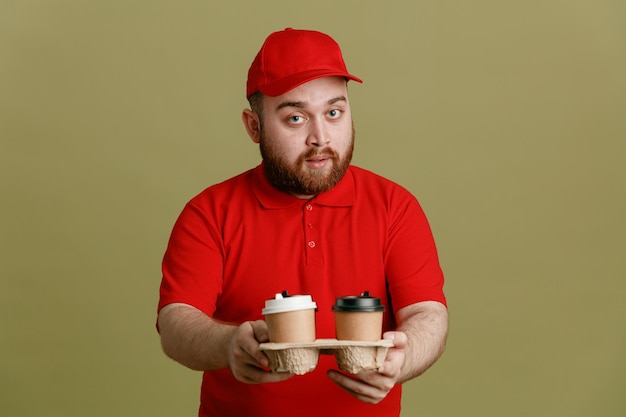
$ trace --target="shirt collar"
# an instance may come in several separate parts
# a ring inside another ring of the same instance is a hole
[[[253,170],[252,179],[252,188],[256,197],[263,207],[267,209],[277,209],[301,205],[306,201],[278,190],[271,185],[266,176],[263,167],[263,162]],[[330,190],[319,194],[311,200],[320,205],[343,207],[352,205],[355,199],[355,188],[354,179],[351,167],[349,167],[342,179]]]

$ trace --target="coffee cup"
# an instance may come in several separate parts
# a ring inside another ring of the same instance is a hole
[[[277,293],[273,299],[266,300],[262,313],[265,317],[268,329],[270,342],[279,343],[291,343],[312,342],[316,340],[315,319],[315,314],[317,306],[310,295],[289,295],[286,290],[281,293]]]
[[[337,340],[366,341],[377,341],[381,339],[384,307],[381,303],[380,298],[370,296],[369,292],[366,291],[357,296],[347,296],[336,298],[336,302],[332,309],[334,313],[336,336]]]

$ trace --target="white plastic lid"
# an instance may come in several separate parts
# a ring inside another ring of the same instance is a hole
[[[308,309],[316,309],[317,307],[316,303],[312,301],[312,297],[309,295],[302,295],[284,296],[278,292],[274,299],[266,300],[265,307],[262,311],[263,315],[294,311]]]

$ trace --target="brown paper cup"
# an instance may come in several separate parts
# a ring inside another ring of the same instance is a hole
[[[362,341],[377,341],[381,339],[384,307],[381,303],[381,298],[370,296],[369,291],[366,291],[357,296],[346,296],[337,298],[335,304],[332,309],[334,313],[335,320],[336,338],[339,340]]]
[[[281,343],[310,342],[314,341],[316,337],[315,324],[315,309],[301,310],[270,314],[266,315],[265,318],[268,328],[270,342]]]
[[[382,333],[383,312],[334,312],[335,319],[336,337],[339,340],[366,341],[377,341],[381,339]]]
[[[277,293],[274,299],[266,300],[265,307],[262,311],[266,321],[268,328],[270,342],[281,343],[287,343],[310,342],[315,341],[316,337],[315,322],[315,314],[317,307],[316,303],[312,299],[310,295],[288,295],[285,290],[283,293]]]

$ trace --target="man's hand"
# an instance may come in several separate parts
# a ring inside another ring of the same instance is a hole
[[[163,349],[168,356],[191,369],[203,371],[229,368],[236,379],[246,383],[253,383],[276,382],[285,380],[293,376],[288,373],[275,374],[267,369],[269,363],[268,359],[259,348],[260,343],[269,341],[266,323],[262,320],[245,322],[240,325],[219,322],[211,318],[201,311],[189,305],[178,303],[165,306],[159,313],[158,321]]]
[[[267,370],[269,365],[269,361],[265,354],[259,350],[260,343],[268,342],[269,339],[266,322],[259,320],[254,322],[245,322],[238,327],[233,335],[229,346],[228,355],[229,366],[234,377],[238,380],[245,383],[256,384],[270,382],[277,382],[285,380],[294,375],[287,373],[273,373]]]
[[[405,358],[405,348],[407,344],[407,334],[397,331],[395,332],[386,332],[383,336],[384,339],[392,340],[395,346],[388,350],[386,358],[381,368],[378,372],[369,371],[365,372],[361,372],[353,376],[349,376],[333,370],[328,371],[328,376],[342,389],[356,398],[367,403],[376,404],[383,400],[388,394],[398,381],[402,373],[402,368]]]
[[[398,327],[397,331],[384,333],[383,338],[393,340],[394,347],[389,349],[384,364],[378,372],[366,372],[360,373],[353,377],[334,371],[329,371],[328,374],[338,386],[358,399],[370,403],[378,403],[386,397],[395,384],[404,382],[423,374],[441,355],[445,347],[448,325],[448,314],[446,306],[441,303],[433,301],[424,301],[401,308],[396,313]]]

